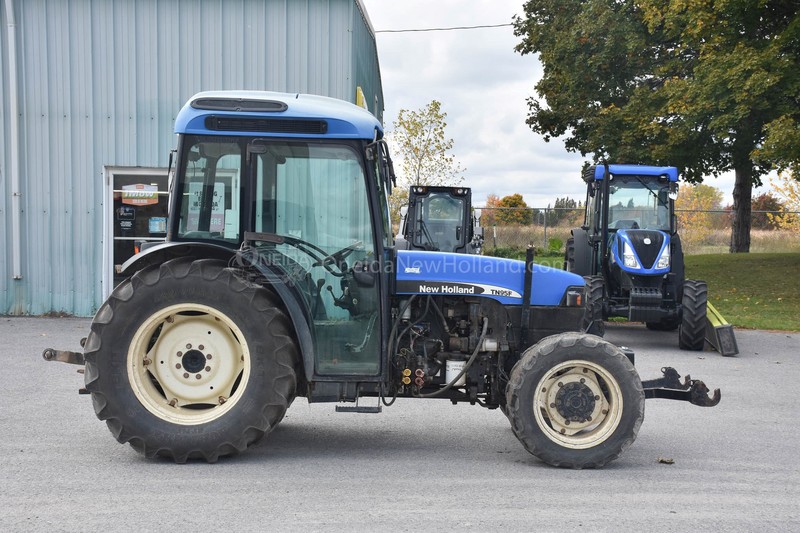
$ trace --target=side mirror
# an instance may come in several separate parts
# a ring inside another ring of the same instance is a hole
[[[672,182],[670,185],[669,192],[669,197],[672,201],[676,200],[678,196],[679,188],[678,184],[676,182]]]

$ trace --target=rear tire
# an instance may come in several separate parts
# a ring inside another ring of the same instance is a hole
[[[244,281],[221,261],[179,259],[144,269],[118,286],[96,314],[86,344],[86,388],[91,392],[97,417],[105,421],[118,442],[129,444],[147,457],[162,456],[181,463],[196,457],[213,463],[221,456],[239,453],[271,431],[284,415],[296,392],[295,360],[299,357],[289,320],[279,305],[279,300],[270,290]]]
[[[527,350],[512,372],[506,391],[508,415],[515,434],[529,452],[545,463],[555,466],[577,469],[601,467],[616,458],[635,440],[644,417],[644,393],[639,376],[630,361],[618,347],[595,336],[570,332],[548,337]]]
[[[703,350],[705,343],[705,338],[707,307],[707,285],[704,281],[686,280],[683,286],[682,311],[682,318],[679,329],[679,349],[698,351]]]

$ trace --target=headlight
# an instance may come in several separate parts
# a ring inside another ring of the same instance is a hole
[[[641,267],[633,251],[628,243],[624,241],[623,252],[623,262],[625,267],[630,268],[640,269]]]
[[[670,255],[669,246],[665,246],[663,251],[656,264],[656,269],[666,269],[670,267]]]

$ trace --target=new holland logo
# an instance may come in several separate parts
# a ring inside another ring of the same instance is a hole
[[[516,291],[503,287],[481,284],[444,282],[436,281],[419,281],[401,280],[397,282],[398,293],[411,293],[435,295],[480,295],[511,298],[521,298],[521,294]]]

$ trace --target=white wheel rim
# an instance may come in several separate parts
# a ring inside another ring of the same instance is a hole
[[[249,351],[242,332],[230,318],[212,307],[198,304],[187,303],[167,307],[152,315],[139,327],[129,348],[127,359],[129,382],[137,398],[148,411],[169,422],[184,425],[195,425],[209,422],[222,416],[238,402],[247,386],[251,368]]]
[[[607,440],[614,433],[620,422],[623,408],[622,391],[617,381],[605,368],[588,361],[576,360],[562,363],[549,370],[539,382],[533,397],[534,416],[537,424],[548,438],[562,446],[573,449],[584,449],[593,447]]]

